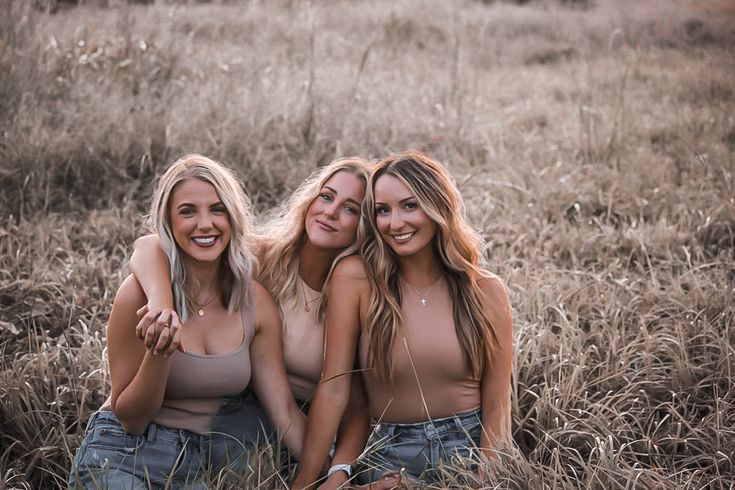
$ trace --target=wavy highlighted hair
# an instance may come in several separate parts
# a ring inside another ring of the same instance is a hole
[[[306,238],[305,221],[308,208],[318,196],[326,182],[339,172],[347,172],[354,175],[367,184],[370,165],[366,160],[356,157],[347,157],[335,160],[327,165],[316,170],[302,183],[279,209],[276,215],[264,228],[263,232],[272,240],[262,259],[262,267],[258,274],[260,280],[273,296],[277,304],[284,305],[297,301],[298,262],[300,249]],[[331,273],[331,268],[327,280],[322,290],[322,295],[318,313],[319,319],[323,317],[326,306],[326,294]],[[342,257],[356,253],[358,249],[356,240],[352,245],[341,251],[337,258],[333,261],[332,268]]]
[[[247,237],[252,234],[252,216],[249,200],[233,172],[217,162],[198,154],[188,154],[183,156],[170,166],[160,178],[152,198],[149,222],[152,229],[158,236],[162,247],[168,257],[175,309],[183,321],[187,319],[189,311],[194,311],[192,288],[198,286],[187,280],[187,271],[180,247],[176,244],[171,227],[170,202],[173,192],[180,183],[191,178],[198,179],[211,184],[225,207],[230,222],[231,237],[221,262],[221,291],[223,303],[227,306],[228,312],[232,313],[248,303],[249,284],[254,261],[247,245]]]
[[[467,367],[471,369],[474,376],[479,378],[483,367],[497,341],[493,326],[481,303],[479,281],[488,274],[481,266],[482,239],[471,227],[466,219],[464,203],[453,179],[442,165],[419,151],[414,150],[391,155],[376,164],[370,179],[364,201],[360,233],[364,238],[361,250],[371,288],[371,299],[367,314],[367,333],[369,340],[368,365],[374,369],[380,378],[387,379],[391,377],[393,355],[398,333],[403,327],[398,257],[377,231],[375,204],[375,184],[383,175],[393,175],[407,187],[425,214],[436,223],[437,229],[432,245],[442,267],[453,303],[453,314],[456,331]]]

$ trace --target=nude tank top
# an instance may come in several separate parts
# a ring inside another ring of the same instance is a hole
[[[311,288],[299,277],[297,281],[297,297],[295,301],[289,301],[282,305],[284,360],[289,381],[295,399],[302,402],[310,400],[312,394],[319,381],[323,365],[324,331],[322,324],[316,319],[321,299],[321,293]],[[307,302],[309,311],[304,308]]]
[[[176,351],[171,358],[171,366],[168,378],[163,402],[159,411],[152,422],[172,428],[183,429],[202,434],[207,434],[212,426],[213,419],[219,408],[224,397],[237,395],[246,388],[250,380],[251,368],[249,348],[255,332],[254,307],[252,303],[241,310],[241,319],[244,332],[242,344],[234,351],[226,354],[206,355]]]
[[[480,380],[473,377],[471,369],[466,366],[455,328],[452,309],[453,305],[446,282],[443,277],[426,297],[428,304],[422,305],[416,291],[401,280],[402,308],[405,335],[399,331],[393,355],[393,380],[381,380],[370,368],[362,372],[373,417],[389,423],[410,423],[444,417],[477,409],[481,404]],[[361,367],[366,367],[369,344],[368,337],[364,331],[360,338],[359,353]]]

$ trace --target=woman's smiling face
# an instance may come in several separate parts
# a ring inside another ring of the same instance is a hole
[[[307,210],[305,221],[305,228],[307,236],[310,242],[318,247],[326,249],[342,249],[348,247],[355,239],[360,217],[361,204],[365,193],[365,185],[364,181],[351,172],[341,170],[336,173],[324,183],[318,195],[312,202]]]
[[[206,262],[218,261],[229,243],[231,234],[229,215],[213,185],[197,178],[188,178],[177,185],[173,191],[169,203],[169,208],[171,228],[175,241],[184,254],[195,261]]]
[[[383,239],[398,256],[411,256],[431,249],[431,244],[436,234],[437,225],[419,206],[417,200],[406,185],[398,178],[389,174],[384,174],[375,181],[374,187],[375,207],[374,211],[378,231]]]

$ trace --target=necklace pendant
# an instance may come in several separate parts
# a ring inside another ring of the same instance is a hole
[[[311,311],[310,307],[308,303],[305,303],[304,306],[304,310],[305,312],[309,312]]]
[[[200,307],[197,312],[197,313],[199,317],[203,317],[205,313],[204,309]]]
[[[420,303],[423,305],[421,306],[426,306],[427,304],[427,300],[425,298],[421,298]]]

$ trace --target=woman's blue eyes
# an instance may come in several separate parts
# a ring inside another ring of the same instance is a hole
[[[334,201],[334,198],[331,194],[327,193],[321,193],[320,195],[319,193],[319,198],[326,202],[330,202]],[[344,209],[350,214],[356,214],[360,211],[354,206],[349,204],[345,204]]]

